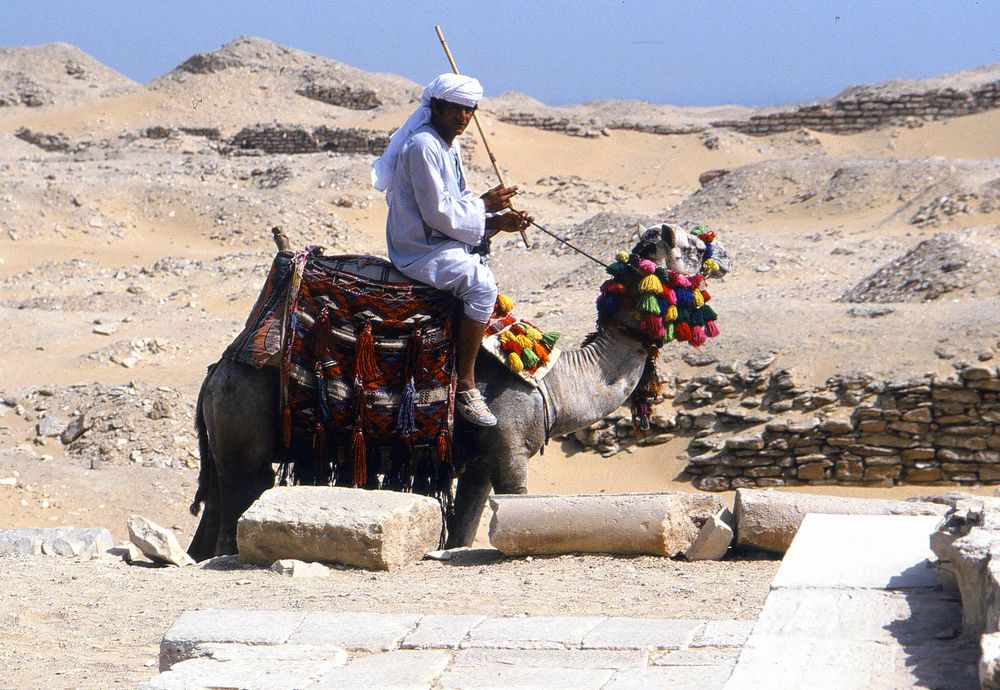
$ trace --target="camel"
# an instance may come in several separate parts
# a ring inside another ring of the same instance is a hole
[[[619,408],[637,386],[650,352],[636,321],[623,316],[594,332],[579,349],[565,350],[537,389],[507,370],[491,356],[482,352],[476,363],[476,381],[499,421],[497,427],[458,426],[455,436],[467,439],[465,467],[459,470],[453,513],[447,518],[447,547],[471,546],[489,493],[527,493],[527,464],[549,438],[566,435],[589,426]],[[210,368],[196,401],[196,421],[201,457],[199,483],[191,510],[196,516],[202,502],[205,509],[188,551],[195,560],[237,552],[236,531],[238,518],[266,490],[274,485],[273,461],[277,439],[279,385],[277,367],[256,368],[224,358]],[[680,274],[700,272],[705,245],[678,225],[664,224],[641,230],[634,252]],[[730,270],[729,258],[719,242],[713,245],[719,275]],[[635,293],[638,279],[632,275],[627,287]]]

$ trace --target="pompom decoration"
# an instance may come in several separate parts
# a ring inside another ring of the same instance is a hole
[[[615,261],[608,266],[606,270],[609,274],[619,279],[628,269],[628,263],[620,261]]]
[[[541,340],[542,336],[541,332],[535,328],[530,326],[525,329],[525,334],[534,344]]]
[[[524,349],[521,355],[521,360],[525,368],[530,369],[538,365],[539,359],[532,349]]]
[[[507,296],[499,293],[494,308],[494,310],[498,316],[506,316],[511,313],[514,307],[513,301]]]
[[[554,349],[556,344],[560,337],[560,334],[557,332],[545,332],[542,337],[542,342],[545,346],[550,352]]]
[[[517,342],[515,338],[512,337],[502,344],[502,349],[506,352],[515,354],[520,355],[522,350],[520,343]]]
[[[644,259],[639,262],[639,270],[642,275],[646,276],[651,275],[655,272],[656,268],[656,264],[652,261],[648,259]]]
[[[615,261],[625,264],[629,263],[630,258],[630,253],[621,250],[615,253]]]
[[[518,354],[511,352],[508,356],[508,365],[510,369],[516,373],[523,371],[524,367],[523,363]]]
[[[664,316],[666,321],[671,322],[676,321],[678,317],[678,311],[676,306],[671,305],[667,310]]]
[[[675,327],[673,323],[669,323],[665,325],[665,333],[664,338],[667,342],[671,341],[675,339]]]
[[[640,283],[639,288],[640,292],[644,294],[649,294],[658,295],[663,293],[663,285],[655,274],[649,274],[644,277]]]
[[[677,305],[677,295],[674,290],[669,288],[665,288],[665,292],[664,293],[670,305]]]
[[[601,284],[601,290],[602,294],[625,294],[625,287],[618,281],[614,279],[610,279]]]
[[[522,334],[514,337],[516,341],[521,347],[523,351],[532,350],[534,342],[526,335]]]
[[[718,336],[720,332],[715,320],[707,321],[705,328],[708,337],[714,338]]]
[[[647,294],[642,297],[638,305],[638,311],[644,314],[652,314],[659,315],[661,312],[658,299],[655,295]]]
[[[702,289],[700,292],[703,300],[703,302],[707,303],[711,300],[711,296],[707,290]]]
[[[533,351],[537,357],[540,363],[544,364],[549,362],[549,352],[546,348],[541,342],[537,342],[533,347]]]
[[[663,324],[663,320],[655,315],[647,314],[641,319],[640,326],[643,332],[650,340],[657,341],[663,338],[665,334],[665,330]]]
[[[714,273],[719,271],[719,265],[716,260],[712,258],[707,258],[703,263],[703,270],[707,272]]]
[[[692,291],[694,306],[697,308],[701,308],[704,304],[704,298],[703,298],[700,290],[694,290]]]
[[[692,334],[692,330],[688,323],[684,322],[678,322],[675,327],[675,336],[678,341],[687,342],[691,340]]]
[[[670,274],[670,283],[673,288],[691,288],[691,282],[689,278],[683,275],[672,272]]]
[[[699,347],[705,343],[707,339],[705,331],[702,326],[694,326],[692,329],[691,344],[695,347]]]

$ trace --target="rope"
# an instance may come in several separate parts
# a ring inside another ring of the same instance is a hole
[[[603,267],[608,269],[608,265],[583,250],[575,246],[571,243],[548,230],[532,220],[531,225],[552,237],[567,246],[571,249],[591,260]]]

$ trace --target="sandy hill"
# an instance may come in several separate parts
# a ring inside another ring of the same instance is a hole
[[[52,43],[37,46],[0,48],[0,107],[38,107],[55,104],[61,106],[128,92],[136,88],[137,84],[75,47],[64,43]]]

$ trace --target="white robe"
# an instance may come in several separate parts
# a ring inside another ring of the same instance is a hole
[[[464,303],[464,313],[476,322],[487,323],[498,293],[493,273],[471,252],[486,236],[484,202],[466,189],[458,142],[449,147],[429,123],[415,131],[402,147],[387,196],[388,210],[386,235],[389,258],[398,269],[410,278],[451,292]]]

